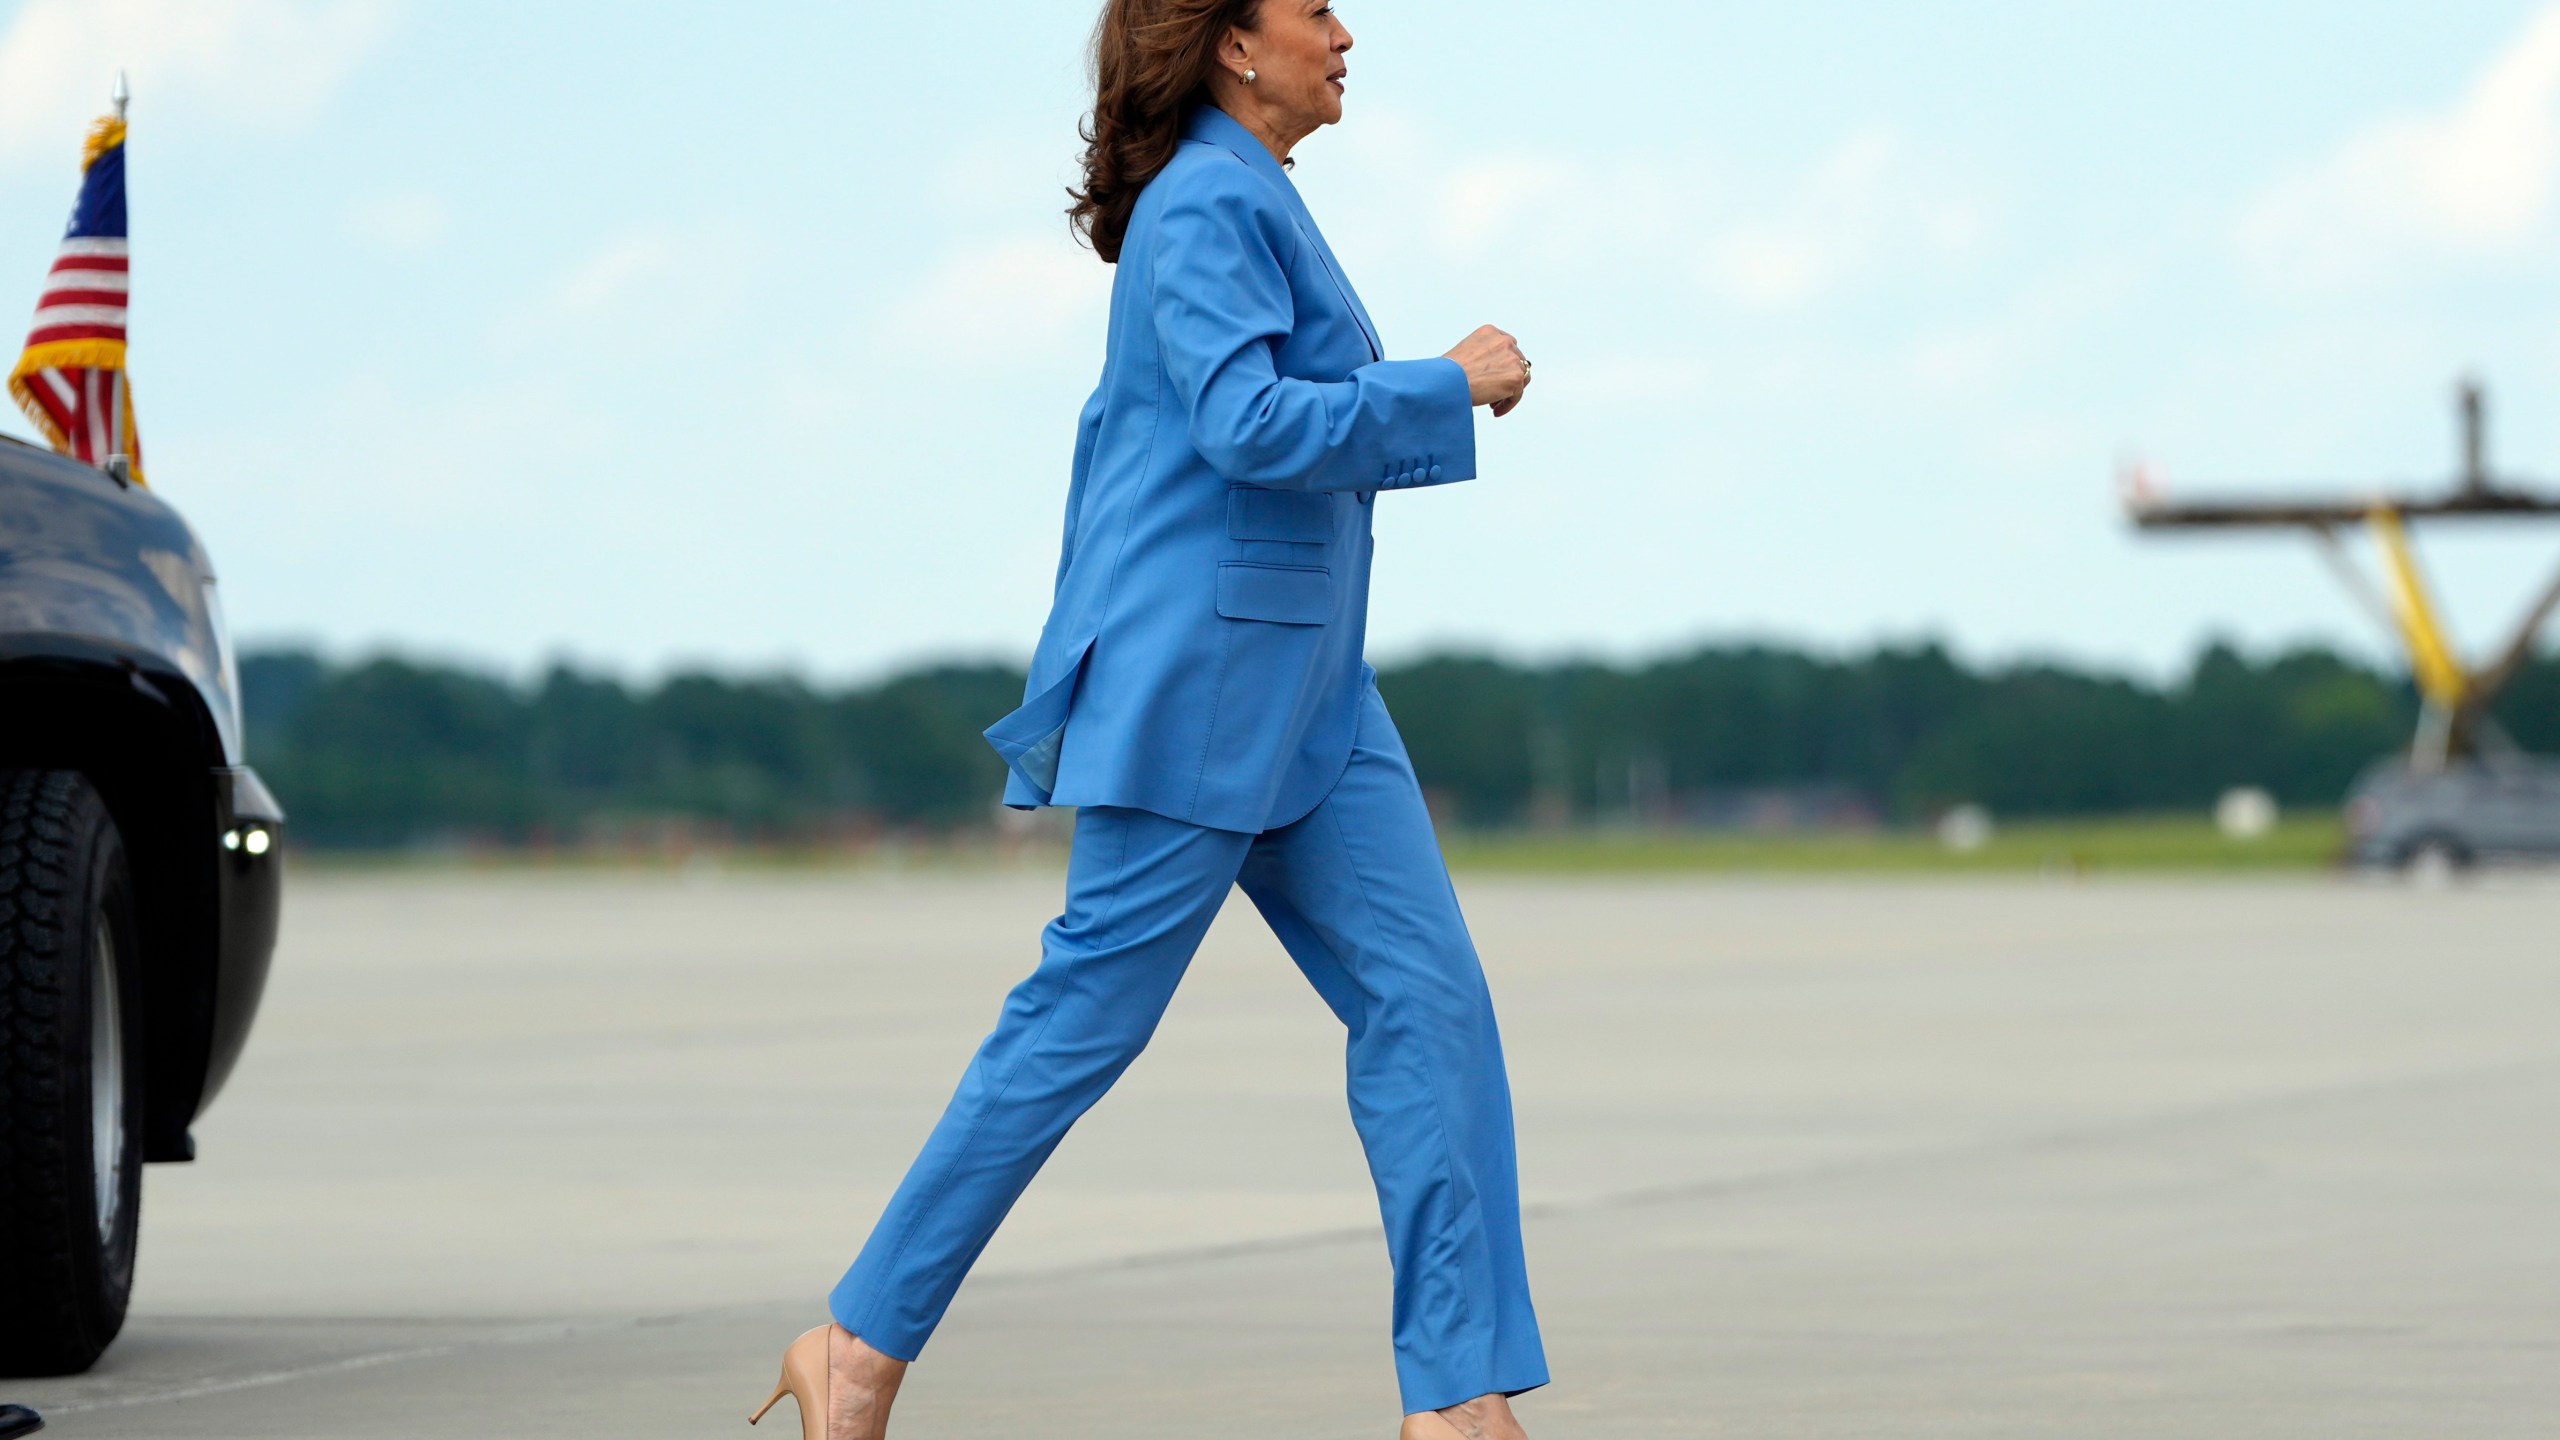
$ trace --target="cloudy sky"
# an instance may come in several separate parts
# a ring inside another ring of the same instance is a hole
[[[2115,509],[2114,473],[2139,454],[2173,491],[2226,479],[2373,482],[2448,469],[2454,379],[2476,369],[2492,386],[2497,454],[2528,474],[2560,473],[2560,5],[2511,0],[1886,0],[1572,7],[1499,0],[1345,0],[1356,35],[1348,123],[1303,145],[1298,179],[1397,354],[1435,354],[1485,320],[1519,332],[1541,369],[1532,402],[1482,431],[1483,480],[1382,503],[1373,653],[1460,642],[1525,655],[1650,653],[1701,638],[1767,637],[1834,646],[1938,634],[1979,659],[2049,654],[2165,672],[2205,636],[2371,643],[2297,540],[2138,541]],[[1071,244],[1058,212],[1073,158],[1088,5],[1045,0],[949,5],[399,0],[0,0],[0,283],[32,302],[73,189],[78,138],[120,65],[133,73],[136,380],[154,482],[206,535],[243,638],[407,649],[525,667],[560,654],[642,675],[689,662],[854,677],[927,655],[1023,655],[1043,617],[1075,413],[1097,370],[1109,269]],[[2464,638],[2485,646],[2560,551],[2550,534],[2430,542]]]

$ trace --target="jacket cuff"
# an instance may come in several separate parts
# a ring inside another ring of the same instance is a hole
[[[1384,460],[1376,489],[1397,489],[1463,481],[1477,477],[1474,411],[1463,366],[1445,356],[1419,360],[1383,362],[1376,368],[1398,372],[1388,381],[1409,398],[1405,422],[1394,428],[1396,451]]]

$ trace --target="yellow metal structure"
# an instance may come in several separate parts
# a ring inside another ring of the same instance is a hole
[[[2466,381],[2458,392],[2462,458],[2449,490],[2424,493],[2368,488],[2326,495],[2269,494],[2200,500],[2171,500],[2138,471],[2125,494],[2135,523],[2145,531],[2284,527],[2308,530],[2351,595],[2403,645],[2424,706],[2410,761],[2421,768],[2440,768],[2456,760],[2515,748],[2490,711],[2535,657],[2537,636],[2560,612],[2560,578],[2554,579],[2499,648],[2486,653],[2475,670],[2457,652],[2417,562],[2406,526],[2422,520],[2560,518],[2560,496],[2492,471],[2487,454],[2486,403],[2478,383]],[[2348,554],[2340,536],[2360,526],[2372,532],[2385,574],[2379,584]]]
[[[2371,513],[2368,520],[2390,577],[2394,613],[2409,653],[2418,687],[2428,700],[2449,711],[2459,709],[2473,691],[2473,680],[2446,634],[2416,562],[2400,512],[2383,507]]]

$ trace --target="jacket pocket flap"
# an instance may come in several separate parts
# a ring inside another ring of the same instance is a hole
[[[1332,616],[1334,599],[1330,571],[1321,567],[1292,567],[1232,562],[1219,565],[1216,596],[1217,613],[1227,618],[1309,625],[1325,624]]]
[[[1238,540],[1325,543],[1332,538],[1334,529],[1334,503],[1332,495],[1268,489],[1250,486],[1230,486],[1228,508],[1229,536]]]

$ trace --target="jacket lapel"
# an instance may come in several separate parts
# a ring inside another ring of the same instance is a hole
[[[1368,343],[1374,359],[1383,359],[1382,346],[1374,326],[1325,241],[1300,201],[1297,205],[1301,233],[1310,240],[1321,264],[1334,284]],[[1297,200],[1293,186],[1289,198]]]
[[[1214,106],[1202,105],[1191,116],[1186,129],[1188,137],[1221,146],[1237,156],[1283,198],[1302,237],[1314,253],[1371,350],[1373,359],[1383,359],[1383,347],[1373,324],[1288,175],[1264,145],[1231,116]]]

